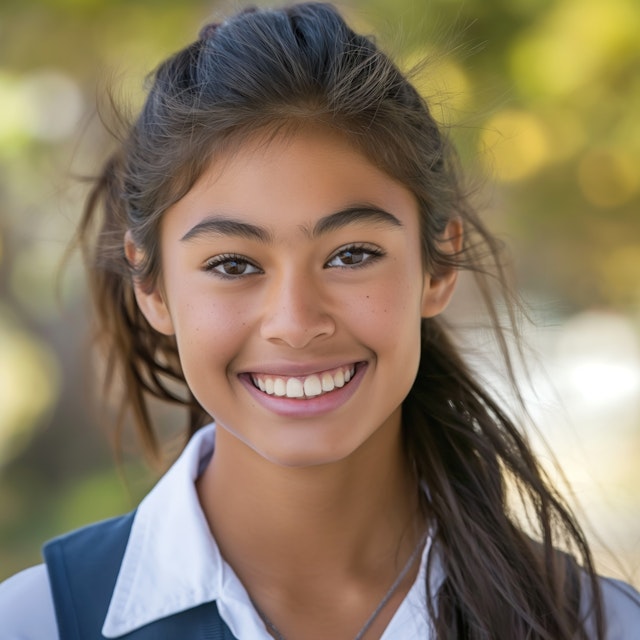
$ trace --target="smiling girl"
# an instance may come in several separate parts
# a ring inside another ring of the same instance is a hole
[[[417,91],[370,39],[354,33],[330,5],[309,3],[276,10],[248,10],[204,29],[199,39],[158,67],[144,108],[91,192],[79,234],[87,259],[113,381],[122,381],[122,407],[131,411],[149,448],[157,446],[147,402],[154,397],[183,405],[189,413],[188,443],[180,458],[132,514],[88,527],[47,544],[44,564],[16,575],[0,588],[0,637],[67,640],[177,638],[336,640],[633,638],[640,626],[640,608],[632,588],[596,576],[587,542],[573,516],[543,474],[520,430],[468,369],[439,316],[449,304],[459,270],[473,271],[492,318],[497,316],[485,275],[492,264],[502,282],[498,245],[467,202],[452,149]],[[514,482],[530,509],[526,532],[506,498],[506,485]]]

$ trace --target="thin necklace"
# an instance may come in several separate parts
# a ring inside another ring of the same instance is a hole
[[[396,591],[413,565],[427,537],[423,536],[415,547],[405,565],[396,578],[394,582],[375,608],[356,635],[353,640],[361,640],[390,599]],[[252,599],[252,604],[263,621],[270,631],[274,635],[276,640],[287,640],[278,628],[264,612],[263,612]]]

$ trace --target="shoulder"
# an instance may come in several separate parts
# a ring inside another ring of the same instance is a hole
[[[0,636],[3,640],[58,640],[58,634],[54,606],[47,571],[45,565],[41,564],[22,571],[0,584],[0,620],[2,620],[2,630]]]
[[[44,552],[47,563],[35,566],[18,573],[0,584],[0,640],[57,640],[59,636],[56,610],[66,611],[64,605],[71,588],[90,597],[102,585],[106,601],[119,564],[112,565],[113,559],[118,557],[125,543],[133,516],[129,515],[82,528],[53,540],[45,545]],[[85,590],[89,584],[97,589]]]
[[[620,581],[608,578],[601,578],[600,583],[606,621],[606,640],[628,640],[639,637],[640,633],[640,593],[628,584]]]
[[[631,640],[639,637],[640,623],[640,593],[628,584],[611,578],[601,577],[599,581],[605,621],[605,640]],[[588,622],[588,630],[591,636],[595,637],[595,627],[593,617],[593,602],[591,596],[591,590],[588,586],[585,575],[584,582],[584,594],[582,600],[582,612]]]
[[[60,633],[62,637],[77,637],[86,638],[101,637],[97,632],[102,627],[111,598],[129,536],[135,512],[126,515],[95,523],[66,534],[47,543],[43,550]]]

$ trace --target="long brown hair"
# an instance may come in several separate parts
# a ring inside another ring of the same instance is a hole
[[[107,385],[119,381],[121,412],[131,411],[147,449],[157,451],[158,445],[149,410],[149,398],[158,398],[187,408],[189,436],[211,419],[193,397],[184,380],[174,339],[154,332],[136,305],[131,278],[152,285],[160,271],[159,224],[165,210],[185,195],[215,154],[239,144],[258,129],[270,132],[317,122],[341,133],[374,163],[413,191],[419,204],[424,262],[431,274],[454,268],[473,272],[509,369],[511,363],[492,290],[497,282],[510,310],[514,308],[502,265],[501,248],[469,202],[450,142],[435,122],[424,99],[372,39],[353,32],[331,5],[304,3],[277,10],[245,10],[223,22],[207,25],[197,40],[158,66],[142,111],[106,164],[89,197],[77,237],[87,259],[101,337],[108,348]],[[441,319],[423,320],[421,361],[416,380],[403,406],[403,436],[407,459],[416,473],[422,505],[436,528],[431,562],[441,561],[446,578],[435,594],[427,582],[427,607],[440,638],[558,640],[588,637],[579,602],[591,602],[597,638],[603,638],[603,613],[589,546],[573,515],[547,480],[519,428],[468,368]],[[438,240],[453,217],[462,221],[465,245],[455,256],[440,252]],[[510,509],[506,484],[514,485],[529,508],[528,533]],[[134,270],[124,257],[123,236],[128,230],[145,258]]]

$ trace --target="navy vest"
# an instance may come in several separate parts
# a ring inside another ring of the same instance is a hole
[[[101,630],[105,619],[132,525],[134,513],[88,526],[55,539],[45,545],[43,553],[47,566],[56,613],[60,640],[104,640]],[[175,638],[182,640],[237,640],[220,617],[215,602],[210,602],[156,621],[120,637],[124,640],[162,640]]]

